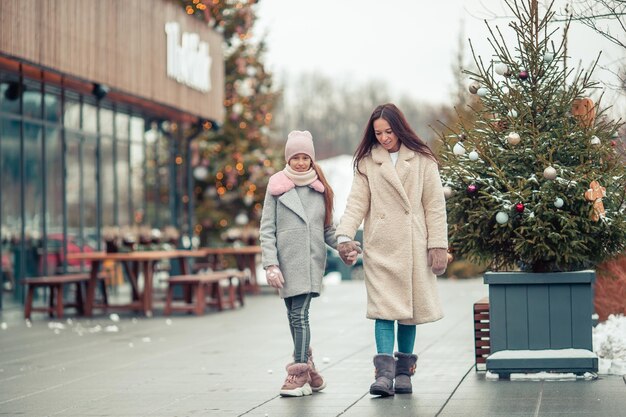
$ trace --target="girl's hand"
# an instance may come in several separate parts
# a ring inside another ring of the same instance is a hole
[[[344,242],[337,245],[337,250],[343,262],[347,265],[352,265],[356,263],[357,258],[358,254],[362,252],[359,241],[347,241],[349,242]]]
[[[271,265],[266,270],[266,278],[267,282],[271,287],[279,289],[282,288],[285,281],[281,271],[279,267],[275,265]]]

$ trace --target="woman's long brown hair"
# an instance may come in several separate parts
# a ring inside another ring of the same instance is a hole
[[[327,227],[331,225],[333,220],[334,200],[334,193],[331,186],[326,179],[320,166],[312,161],[312,167],[315,171],[320,181],[324,186],[325,190],[323,194],[325,203],[325,211],[324,226]]]
[[[393,132],[398,138],[400,142],[410,149],[426,156],[438,163],[437,157],[423,140],[418,137],[407,121],[404,115],[398,107],[392,103],[388,103],[377,106],[372,113],[364,131],[362,139],[355,152],[353,165],[355,170],[358,170],[358,165],[361,160],[371,153],[373,146],[379,143],[376,138],[373,126],[374,121],[382,118],[388,122]]]

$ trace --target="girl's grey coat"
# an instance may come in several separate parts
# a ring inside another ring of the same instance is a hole
[[[375,144],[370,155],[359,161],[360,172],[355,173],[346,208],[336,232],[337,236],[344,235],[353,238],[359,226],[364,219],[364,244],[363,261],[368,301],[367,308],[367,317],[373,319],[399,320],[401,324],[417,324],[435,321],[443,316],[437,289],[437,280],[427,263],[427,253],[429,248],[447,248],[447,226],[445,200],[437,165],[434,161],[401,145],[397,162],[395,167],[387,150]]]
[[[271,195],[268,189],[266,193],[260,226],[260,238],[262,250],[262,261],[264,269],[271,265],[279,265],[285,281],[283,288],[279,292],[282,298],[290,297],[311,292],[315,296],[320,294],[327,256],[326,245],[336,248],[335,228],[331,226],[324,229],[325,204],[323,195],[307,186],[298,186],[278,196]]]

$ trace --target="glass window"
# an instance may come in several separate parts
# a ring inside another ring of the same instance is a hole
[[[81,203],[83,190],[82,171],[82,136],[72,133],[66,133],[66,170],[67,174],[66,179],[66,193],[68,217],[67,216],[68,229],[77,236],[80,235],[79,231],[82,227],[81,216]]]
[[[43,229],[42,201],[43,197],[43,180],[44,176],[42,160],[42,138],[43,127],[39,124],[25,122],[23,127],[24,131],[24,187],[23,191],[24,195],[24,220],[26,232],[26,242],[30,249],[33,257],[31,268],[27,273],[30,275],[39,275],[44,273],[44,259],[41,258],[42,252],[41,242]]]
[[[64,107],[64,124],[66,128],[74,129],[76,130],[80,129],[81,110],[81,106],[79,102],[75,100],[71,99],[66,99]]]
[[[100,134],[113,135],[114,129],[114,115],[111,110],[104,108],[100,108]]]
[[[61,102],[59,94],[46,93],[44,97],[44,120],[54,123],[58,123],[60,119],[62,109],[61,108]]]
[[[47,211],[46,218],[48,232],[61,233],[63,226],[63,197],[64,199],[63,186],[62,153],[63,152],[60,128],[56,127],[48,127],[46,130],[46,172],[45,176],[46,182],[46,207]]]
[[[129,138],[129,125],[130,119],[128,114],[120,113],[115,113],[115,133],[117,138]]]
[[[82,114],[83,120],[82,119],[83,124],[82,127],[85,132],[92,133],[97,133],[97,118],[96,120],[97,112],[97,108],[91,104],[83,103],[83,116]]]
[[[0,119],[0,188],[2,191],[0,211],[1,209],[0,217],[2,221],[2,236],[3,240],[8,236],[9,238],[19,236],[21,228],[20,197],[20,137],[19,122],[14,120]]]
[[[41,88],[41,84],[38,82],[29,81],[31,82],[26,83],[26,87],[23,95],[23,99],[24,103],[23,106],[24,116],[30,118],[38,119],[42,119],[43,114],[42,99]]]
[[[100,154],[101,158],[100,163],[101,174],[100,175],[100,182],[102,205],[102,226],[115,226],[115,201],[117,197],[114,178],[115,174],[113,156],[113,138],[109,136],[102,136],[100,140],[100,145],[101,149]]]
[[[144,219],[145,203],[144,197],[145,195],[144,181],[145,175],[144,169],[145,151],[143,139],[145,121],[137,117],[131,117],[130,159],[131,179],[132,204],[134,212],[133,215],[133,221],[137,223],[142,223]]]
[[[130,192],[129,188],[130,182],[129,143],[127,139],[118,139],[116,143],[117,149],[116,158],[117,156],[117,161],[115,171],[118,181],[118,189],[116,201],[118,213],[118,223],[120,226],[131,225],[131,221],[132,217],[130,211]]]

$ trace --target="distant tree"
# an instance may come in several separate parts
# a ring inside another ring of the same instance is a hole
[[[316,153],[319,160],[342,154],[353,154],[362,136],[364,127],[373,109],[379,104],[391,101],[389,86],[382,81],[372,81],[361,83],[347,83],[342,80],[329,77],[319,73],[304,73],[293,79],[285,79],[284,94],[276,112],[275,124],[277,140],[282,143],[290,130],[310,130],[316,143]],[[396,103],[403,111],[411,124],[426,141],[433,141],[436,135],[428,128],[440,115],[442,110],[436,106],[420,102],[419,99],[403,96]]]

